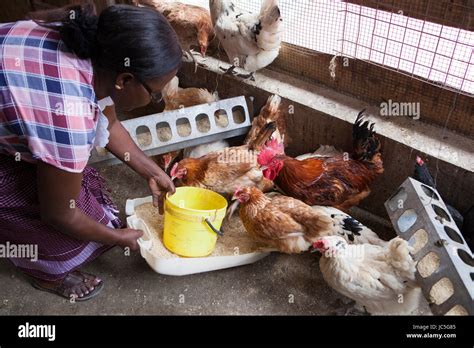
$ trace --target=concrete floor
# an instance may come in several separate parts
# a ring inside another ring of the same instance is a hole
[[[315,254],[292,256],[280,254],[273,254],[255,264],[207,273],[180,277],[165,276],[154,273],[137,252],[129,256],[125,256],[120,248],[115,248],[84,268],[88,272],[99,275],[105,282],[105,287],[99,297],[84,303],[71,304],[68,300],[33,289],[22,275],[15,270],[9,262],[1,260],[0,268],[0,315],[12,314],[23,315],[53,315],[66,314],[97,315],[104,314],[127,315],[278,315],[331,315],[344,314],[347,308],[352,308],[351,301],[329,288],[322,278],[318,265],[319,257]],[[112,196],[118,205],[123,217],[125,199],[148,196],[147,184],[129,169],[121,165],[101,170],[112,190]],[[351,312],[359,315],[363,313]]]

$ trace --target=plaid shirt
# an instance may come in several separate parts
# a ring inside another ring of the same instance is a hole
[[[13,23],[0,24],[0,153],[15,155],[25,161],[33,163],[39,160],[69,172],[82,172],[86,165],[94,142],[99,111],[93,87],[93,70],[90,60],[81,60],[68,50],[60,39],[58,32],[39,26],[32,21],[20,21]]]

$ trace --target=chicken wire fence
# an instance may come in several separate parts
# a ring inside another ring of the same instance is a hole
[[[446,10],[442,19],[427,14],[425,19],[406,17],[403,10],[394,5],[386,6],[386,1],[372,1],[372,7],[363,6],[364,1],[318,0],[279,0],[286,27],[284,38],[285,42],[301,47],[303,51],[311,50],[358,59],[386,68],[468,95],[474,95],[474,32],[431,22],[445,19]],[[459,26],[467,25],[474,10],[474,6],[455,4],[461,8],[462,18],[459,22]],[[252,0],[236,0],[242,8],[252,11],[258,11],[260,3]],[[378,8],[380,3],[384,3],[383,10]],[[426,1],[426,10],[430,5],[430,1]]]
[[[295,71],[305,71],[309,69],[300,69],[303,64],[311,64],[306,60],[301,60],[294,56],[295,52],[308,56],[318,52],[361,60],[468,96],[474,96],[474,32],[465,29],[472,27],[471,18],[474,12],[473,2],[434,0],[411,1],[397,0],[279,0],[279,6],[284,19],[285,29],[283,41],[291,45],[291,49],[281,51],[280,59],[290,62]],[[233,0],[240,9],[256,12],[260,10],[261,1],[251,0]],[[208,0],[182,0],[208,8]],[[328,66],[311,67],[311,69],[327,74]],[[448,21],[446,15],[453,12],[457,15],[456,20]],[[442,7],[434,14],[428,9]],[[416,13],[416,17],[410,17],[410,13]],[[370,2],[370,7],[364,5]]]
[[[343,19],[343,34],[339,53],[345,56],[368,61],[374,64],[392,69],[415,78],[420,78],[428,82],[469,95],[474,95],[474,32],[429,21],[444,21],[448,10],[444,11],[443,18],[434,18],[426,13],[424,20],[405,16],[402,9],[398,9],[394,6],[389,7],[390,11],[381,10],[377,7],[379,2],[375,1],[375,8],[370,8],[351,3],[343,3],[342,15]],[[466,5],[456,4],[463,11],[458,25],[467,25],[474,10],[474,5],[470,7]],[[430,1],[427,1],[426,9],[429,9]]]

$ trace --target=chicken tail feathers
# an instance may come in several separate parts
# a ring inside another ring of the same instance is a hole
[[[275,94],[276,95],[272,95],[268,98],[267,103],[265,107],[267,108],[268,107],[269,112],[274,113],[276,113],[278,110],[280,106],[281,102],[281,97]]]
[[[372,161],[375,155],[379,153],[381,146],[380,142],[377,137],[374,128],[375,124],[365,119],[365,110],[362,110],[358,115],[356,120],[353,126],[353,130],[352,134],[353,138],[354,153],[353,155],[356,160]]]
[[[258,46],[264,50],[272,50],[278,51],[281,43],[281,34],[283,21],[277,0],[265,0],[262,5],[258,24],[255,28],[256,39]]]
[[[260,150],[271,137],[274,132],[276,131],[277,127],[277,126],[276,122],[270,122],[264,125],[264,126],[257,135],[255,139],[248,144],[250,150]]]

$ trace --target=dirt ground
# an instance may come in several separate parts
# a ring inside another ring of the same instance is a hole
[[[0,266],[0,315],[14,314],[19,315],[102,315],[106,314],[121,315],[326,315],[364,314],[353,310],[353,302],[334,291],[325,283],[319,270],[319,256],[315,254],[296,255],[292,256],[274,253],[254,264],[235,268],[181,277],[166,276],[155,273],[142,258],[138,252],[126,257],[120,248],[114,248],[83,269],[99,276],[106,282],[103,291],[96,299],[82,303],[71,303],[65,299],[33,289],[25,277],[14,269],[8,261],[2,260]],[[125,199],[149,196],[146,183],[125,166],[120,165],[100,170],[111,189],[111,193],[121,212],[123,219]],[[421,312],[428,313],[426,309]]]

